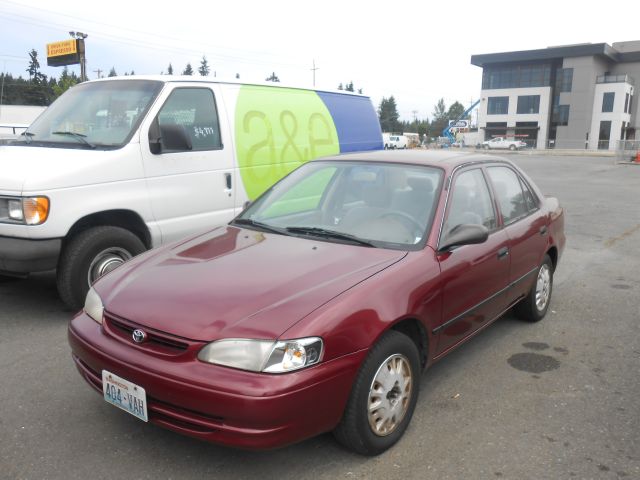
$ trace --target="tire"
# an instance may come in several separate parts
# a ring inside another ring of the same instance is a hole
[[[544,318],[548,310],[551,299],[553,286],[553,264],[551,258],[546,254],[537,272],[536,281],[525,299],[518,304],[515,309],[517,316],[523,320],[530,322],[538,322]]]
[[[490,146],[488,145],[483,145],[483,149],[485,150],[489,150],[490,148]]]
[[[68,242],[62,253],[58,264],[57,275],[57,286],[60,297],[66,305],[75,310],[82,308],[87,293],[91,284],[100,276],[109,272],[127,260],[147,250],[142,241],[133,233],[123,228],[110,226],[99,226],[82,231]]]
[[[414,342],[404,334],[392,330],[385,333],[379,341],[374,345],[361,366],[355,380],[352,391],[340,423],[333,432],[335,437],[343,446],[362,455],[373,456],[380,454],[395,444],[403,435],[411,419],[418,397],[420,374],[419,352]],[[387,382],[394,382],[393,388],[386,387],[379,381],[384,372],[392,364],[401,372],[387,378]],[[391,401],[395,400],[393,415],[389,414],[389,409],[383,407],[369,414],[369,404],[379,395],[382,405],[392,406]],[[386,415],[388,422],[375,422]],[[402,396],[402,389],[407,394]],[[389,395],[396,396],[390,399]]]
[[[516,150],[516,146],[514,145],[510,145],[509,148],[509,150],[514,151]]]

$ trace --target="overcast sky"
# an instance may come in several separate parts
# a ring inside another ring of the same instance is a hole
[[[28,50],[37,49],[44,74],[58,76],[60,69],[46,67],[46,43],[69,39],[69,31],[82,31],[89,35],[87,42],[88,77],[96,78],[98,68],[106,74],[112,66],[120,74],[134,70],[138,74],[155,74],[165,71],[171,61],[175,73],[180,73],[189,61],[196,71],[204,54],[218,78],[234,78],[237,72],[244,81],[263,81],[273,70],[285,84],[312,87],[312,61],[316,62],[316,88],[333,90],[341,83],[352,81],[378,105],[382,97],[395,96],[402,119],[431,117],[434,105],[442,96],[447,106],[457,100],[466,105],[479,96],[481,69],[470,64],[470,55],[475,54],[543,48],[556,45],[640,40],[640,1],[623,2],[608,14],[603,2],[548,0],[529,2],[499,1],[474,1],[430,2],[426,0],[397,2],[330,0],[317,1],[239,0],[225,2],[184,0],[175,2],[110,0],[94,2],[90,0],[0,0],[0,68],[15,75],[27,76]]]

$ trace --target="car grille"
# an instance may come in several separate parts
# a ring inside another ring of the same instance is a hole
[[[186,339],[148,328],[117,316],[105,311],[103,326],[105,330],[109,335],[114,336],[132,345],[159,353],[169,355],[177,355],[187,351],[190,345],[197,343],[200,345],[200,342],[191,342]],[[144,330],[147,335],[147,339],[142,343],[135,343],[132,336],[134,329]]]
[[[179,430],[187,430],[198,433],[209,433],[217,431],[223,426],[224,418],[205,414],[180,407],[159,400],[147,395],[147,407],[149,420],[155,423]],[[88,383],[97,391],[102,394],[102,380],[101,373],[97,372],[74,354],[73,358],[79,371]]]

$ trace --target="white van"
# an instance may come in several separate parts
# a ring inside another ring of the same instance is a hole
[[[404,149],[408,148],[408,138],[404,135],[400,135],[384,133],[383,135],[384,149]]]
[[[247,200],[254,199],[275,182],[302,163],[317,157],[353,151],[382,149],[382,137],[376,112],[368,97],[342,92],[326,92],[269,85],[252,85],[186,77],[152,76],[103,79],[76,85],[52,104],[18,140],[6,140],[0,146],[0,274],[17,276],[56,268],[58,289],[63,301],[73,308],[79,308],[92,281],[145,250],[225,223],[239,212]]]

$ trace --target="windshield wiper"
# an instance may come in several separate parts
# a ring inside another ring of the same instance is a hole
[[[62,135],[71,136],[79,140],[90,148],[94,149],[97,147],[96,146],[85,139],[86,135],[75,132],[69,131],[53,131],[55,132],[51,132],[51,134]]]
[[[283,229],[276,227],[257,221],[247,218],[240,218],[232,221],[231,223],[234,225],[250,226],[255,227],[262,230],[283,235],[287,235],[287,231]]]
[[[315,227],[287,227],[285,231],[292,233],[305,234],[319,237],[330,238],[352,242],[362,246],[375,247],[373,243],[359,238],[357,236],[342,232]]]

